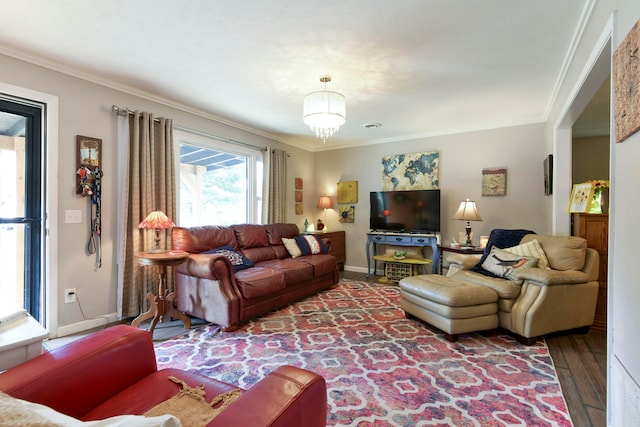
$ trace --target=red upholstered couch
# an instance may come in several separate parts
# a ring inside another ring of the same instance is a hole
[[[283,242],[282,238],[294,238],[301,235],[296,224],[277,224],[263,225],[243,224],[230,226],[211,226],[187,228],[175,227],[172,233],[173,249],[192,253],[187,261],[174,269],[177,307],[181,312],[222,326],[229,332],[251,318],[286,305],[330,287],[339,282],[339,274],[335,257],[327,253],[319,253],[292,258]],[[229,246],[250,259],[255,266],[234,272],[229,259],[222,255],[206,254],[202,253],[222,246]],[[329,249],[331,241],[324,241]]]
[[[182,387],[167,379],[174,375],[192,387],[205,386],[207,403],[211,401],[215,396],[238,388],[231,385],[189,372],[176,369],[158,370],[152,340],[148,332],[127,325],[118,325],[95,333],[23,363],[0,374],[0,390],[14,397],[47,406],[57,411],[82,420],[97,420],[125,414],[139,415],[177,394]],[[209,426],[281,426],[325,426],[327,406],[326,385],[323,378],[311,372],[290,366],[280,366],[247,391],[241,390],[241,396],[209,423]]]

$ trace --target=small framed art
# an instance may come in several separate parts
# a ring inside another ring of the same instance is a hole
[[[545,159],[543,163],[544,185],[544,195],[551,195],[553,190],[552,186],[553,170],[553,155],[549,154]]]
[[[574,184],[572,190],[570,200],[569,209],[568,209],[570,213],[583,213],[588,212],[593,198],[594,188],[593,183],[586,183]]]
[[[506,196],[507,172],[507,168],[490,168],[482,170],[482,196]]]

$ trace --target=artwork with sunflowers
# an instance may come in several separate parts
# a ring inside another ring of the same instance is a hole
[[[570,213],[583,213],[588,212],[591,205],[592,200],[595,188],[594,184],[590,182],[584,182],[586,183],[574,184],[573,187],[570,199],[569,209],[568,209]]]

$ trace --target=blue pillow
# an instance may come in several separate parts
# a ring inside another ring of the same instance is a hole
[[[213,249],[203,252],[205,254],[219,254],[227,257],[230,261],[232,265],[235,272],[249,268],[254,266],[253,261],[248,258],[240,253],[230,246],[225,246]]]
[[[306,255],[322,253],[328,253],[328,248],[319,236],[315,235],[295,236],[295,240],[302,253],[303,256]]]

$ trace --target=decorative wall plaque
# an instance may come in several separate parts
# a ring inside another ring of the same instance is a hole
[[[622,142],[640,129],[640,35],[640,21],[638,21],[615,52],[613,68],[614,80],[614,95],[615,129],[617,142]]]

